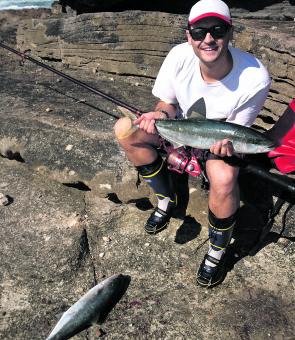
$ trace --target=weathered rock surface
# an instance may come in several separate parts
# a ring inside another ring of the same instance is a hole
[[[5,339],[32,339],[45,338],[60,312],[68,307],[75,298],[94,284],[93,271],[84,227],[82,221],[85,217],[85,204],[82,193],[77,190],[68,188],[56,182],[50,181],[28,169],[28,167],[15,161],[10,161],[0,158],[1,168],[1,179],[0,184],[1,190],[10,198],[10,205],[0,206],[1,222],[0,232],[1,242],[0,254],[1,260],[0,281],[0,338]]]
[[[185,41],[186,15],[180,15],[156,12],[138,12],[128,11],[121,13],[106,13],[86,14],[75,17],[65,18],[51,18],[44,20],[30,20],[18,27],[17,42],[18,47],[22,49],[31,48],[34,54],[44,59],[49,59],[79,69],[94,73],[98,80],[102,73],[106,73],[137,77],[154,80],[164,58],[172,46]],[[257,124],[267,129],[277,120],[293,97],[295,85],[295,27],[293,23],[288,21],[283,22],[246,20],[235,20],[236,27],[234,39],[234,45],[252,53],[261,59],[268,68],[273,80],[271,90],[263,111],[257,120]]]
[[[97,282],[108,276],[119,272],[131,275],[131,284],[126,294],[112,312],[102,328],[107,339],[139,339],[144,338],[167,339],[229,339],[262,339],[267,338],[292,339],[294,332],[294,206],[286,202],[269,227],[271,231],[252,255],[248,255],[255,245],[268,213],[276,200],[271,185],[248,175],[241,177],[243,203],[233,245],[228,253],[228,274],[223,284],[210,291],[201,289],[195,285],[195,270],[207,249],[207,192],[200,189],[200,180],[190,180],[190,201],[184,221],[173,219],[168,229],[152,238],[144,233],[143,223],[151,211],[150,191],[143,183],[138,191],[135,186],[136,174],[115,142],[112,129],[117,111],[114,105],[28,62],[22,68],[14,55],[0,49],[1,104],[0,119],[0,192],[9,198],[9,205],[0,205],[0,252],[1,256],[0,279],[0,339],[44,339],[65,310]],[[150,91],[154,76],[97,69],[95,73],[83,63],[73,63],[74,54],[95,60],[101,51],[85,39],[100,33],[103,16],[87,14],[76,18],[34,20],[30,29],[27,22],[20,25],[25,44],[19,47],[31,47],[34,55],[40,55],[50,63],[77,78],[145,110],[149,109],[155,103]],[[294,82],[287,71],[292,69],[294,52],[288,53],[287,44],[276,44],[278,50],[286,50],[274,58],[286,58],[288,67],[279,72],[280,62],[274,70],[275,77],[293,88]],[[241,22],[240,33],[249,48],[263,56],[262,43],[255,44],[254,28],[247,36]],[[168,31],[167,21],[180,17],[158,14],[158,20],[165,18],[162,32],[173,45],[180,36]],[[290,98],[276,88],[269,100],[280,108],[285,106]],[[90,32],[81,33],[78,44],[75,39],[78,32],[64,36],[65,29],[77,27],[80,19]],[[109,53],[122,52],[122,35],[118,35],[119,39],[112,52],[111,38],[104,43]],[[1,34],[15,43],[15,26],[8,24]],[[98,335],[93,328],[78,335],[76,339],[96,339]],[[170,46],[160,41],[155,50],[160,50],[158,64]],[[127,54],[135,66],[141,63],[133,59],[134,43]],[[266,61],[275,42],[266,41]],[[284,38],[292,39],[288,31],[288,22],[279,27],[286,30]],[[111,63],[106,52],[101,58],[105,64]],[[140,51],[152,50],[152,43],[145,49],[137,41]],[[266,39],[267,27],[258,40]],[[98,33],[93,26],[94,17],[97,21]],[[60,62],[53,62],[57,51]],[[57,43],[61,36],[66,42]],[[110,37],[108,31],[101,36]],[[182,27],[176,20],[175,27]],[[45,32],[51,26],[50,35]],[[64,44],[66,53],[61,53]],[[133,25],[139,25],[136,18]],[[143,59],[143,65],[150,65]]]
[[[194,216],[184,221],[172,220],[168,229],[155,237],[147,236],[139,226],[149,213],[142,205],[115,203],[97,195],[96,190],[86,193],[66,187],[31,170],[26,164],[0,159],[1,171],[0,190],[11,198],[11,205],[0,208],[2,218],[0,222],[1,238],[1,297],[0,310],[1,314],[0,333],[2,339],[37,339],[46,337],[63,312],[98,281],[115,273],[129,274],[132,280],[127,293],[111,313],[101,332],[107,339],[170,338],[191,338],[206,339],[217,336],[221,339],[236,338],[292,338],[294,326],[294,271],[294,244],[283,241],[270,244],[253,257],[245,257],[232,254],[228,275],[224,283],[210,291],[197,288],[194,281],[194,272],[206,249],[207,231],[205,227],[207,205],[206,192],[196,191],[189,209]],[[250,234],[255,234],[253,222],[257,221],[257,209],[253,207],[242,216],[247,226],[240,225],[239,242],[244,238],[249,247]],[[76,339],[97,339],[97,334],[94,328],[77,335]],[[220,322],[220,314],[227,316]]]

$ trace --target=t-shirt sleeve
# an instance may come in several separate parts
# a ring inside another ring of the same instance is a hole
[[[260,112],[267,97],[269,90],[270,85],[270,81],[260,85],[258,89],[257,88],[253,90],[244,97],[241,103],[229,116],[226,121],[229,122],[249,127],[253,124],[256,118]]]
[[[174,86],[175,78],[175,68],[176,70],[175,53],[173,49],[168,53],[160,69],[155,82],[152,92],[153,95],[163,101],[169,104],[176,104],[178,103],[176,98]]]

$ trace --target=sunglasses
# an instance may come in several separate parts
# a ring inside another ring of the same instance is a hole
[[[217,25],[207,28],[198,27],[194,28],[189,27],[189,32],[191,36],[194,41],[200,41],[204,40],[208,32],[213,38],[214,39],[220,39],[225,37],[231,26],[223,24],[221,25]]]

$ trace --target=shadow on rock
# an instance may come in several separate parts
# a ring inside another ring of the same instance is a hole
[[[234,329],[236,333],[235,337],[244,340],[274,338],[281,339],[294,338],[293,333],[293,323],[289,313],[292,308],[292,303],[267,289],[252,287],[242,288],[232,294],[230,303],[225,303],[217,304],[212,314],[211,322],[218,329]],[[223,318],[219,317],[223,314]]]
[[[249,255],[253,256],[269,244],[275,243],[282,237],[288,238],[290,241],[294,241],[294,237],[289,237],[294,213],[294,202],[283,195],[274,202],[274,187],[256,178],[247,176],[240,176],[239,181],[242,199],[245,205],[240,208],[238,215],[237,223],[233,235],[234,242],[228,247],[226,255],[226,263],[227,271],[233,270],[234,265],[244,257]],[[290,202],[282,217],[282,221],[277,222],[280,213],[283,207]],[[277,224],[276,229],[280,232],[273,232],[272,228]]]
[[[189,215],[187,216],[185,216],[185,217],[182,224],[179,228],[176,233],[175,240],[176,243],[180,244],[184,244],[196,238],[200,233],[201,229],[201,225],[194,218]]]
[[[262,231],[268,222],[268,215],[260,210],[254,205],[247,204],[240,208],[236,225],[235,229],[233,233],[233,239],[234,241],[231,247],[241,257],[248,255],[251,251],[256,246],[259,241]],[[271,209],[271,207],[268,208]]]
[[[153,207],[153,206],[149,199],[145,197],[142,198],[134,199],[128,201],[127,203],[130,204],[134,204],[138,209],[142,211],[146,211],[154,208]]]
[[[250,255],[254,256],[257,252],[256,248],[262,246],[262,248],[274,241],[270,239],[267,243],[263,243],[266,241],[265,236],[262,241],[261,236],[265,229],[270,227],[268,218],[269,212],[272,208],[272,202],[268,201],[264,208],[258,208],[259,204],[255,207],[253,204],[247,203],[239,209],[236,226],[234,230],[232,238],[233,242],[228,246],[226,254],[226,268],[227,272],[231,271],[236,263],[246,256]]]
[[[176,194],[177,196],[177,206],[175,212],[174,210],[174,215],[180,218],[185,218],[189,200],[189,188],[188,179],[189,177],[187,173],[182,173],[182,174],[172,171],[171,172],[171,176]]]

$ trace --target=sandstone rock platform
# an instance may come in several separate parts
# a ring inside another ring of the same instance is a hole
[[[195,282],[195,271],[207,249],[207,191],[201,188],[200,179],[189,179],[190,199],[186,216],[183,220],[173,219],[166,230],[155,236],[146,235],[143,229],[144,222],[151,212],[153,199],[149,189],[142,183],[138,190],[135,186],[137,175],[114,140],[112,128],[118,114],[116,106],[28,62],[20,67],[18,58],[0,49],[1,104],[0,119],[0,192],[8,198],[8,205],[0,205],[0,249],[1,259],[0,282],[0,337],[4,339],[45,339],[64,311],[97,282],[116,273],[131,275],[131,283],[126,293],[99,330],[92,328],[77,335],[75,339],[95,339],[102,336],[108,339],[208,339],[214,337],[220,339],[292,339],[294,332],[294,208],[292,199],[286,201],[270,225],[267,236],[252,254],[267,216],[278,198],[273,194],[271,185],[248,175],[242,175],[243,202],[237,230],[228,257],[228,272],[223,284],[210,290],[199,288]],[[46,60],[63,71],[112,95],[146,110],[152,106],[155,100],[151,95],[152,77],[103,72],[94,73],[89,69],[62,65],[52,60]],[[273,90],[276,102],[285,107],[289,97]],[[282,77],[281,82],[292,88],[294,79]],[[255,36],[250,36],[247,42],[254,47]],[[293,52],[281,55],[288,58],[294,57]],[[11,43],[16,43],[15,36],[9,35]]]

